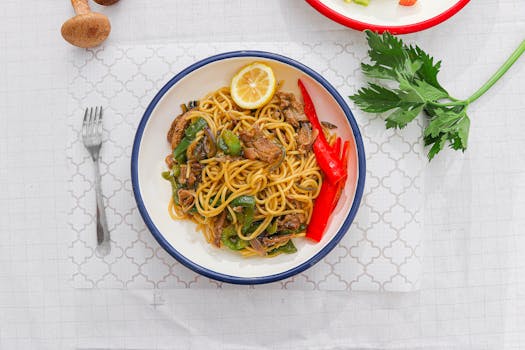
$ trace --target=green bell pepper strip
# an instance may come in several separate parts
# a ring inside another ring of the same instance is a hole
[[[178,164],[174,164],[172,167],[171,173],[174,178],[177,178],[180,174],[180,165]]]
[[[249,195],[242,195],[232,200],[229,204],[233,207],[239,207],[239,206],[244,208],[242,212],[236,214],[239,221],[242,225],[242,230],[243,234],[247,234],[250,229],[251,228],[255,211],[255,206],[256,202],[254,197]]]
[[[173,153],[174,159],[180,164],[184,163],[186,159],[186,151],[189,146],[192,142],[192,140],[186,137],[184,137],[177,146],[174,150]]]
[[[242,196],[237,197],[230,202],[231,206],[234,207],[239,207],[237,206],[246,207],[253,207],[254,209],[256,202],[254,196],[246,195],[240,195]]]
[[[195,139],[197,133],[202,130],[207,126],[207,121],[203,118],[200,117],[195,120],[186,128],[185,132],[185,136],[191,139]]]
[[[244,208],[243,212],[237,214],[237,217],[239,221],[242,225],[242,229],[241,230],[243,234],[248,234],[250,230],[253,221],[254,215],[255,210],[254,207],[248,207]]]
[[[196,138],[196,134],[207,126],[206,120],[202,118],[199,118],[194,121],[187,127],[185,131],[185,135],[177,146],[173,152],[174,159],[180,164],[186,162],[186,150],[194,140]]]
[[[217,145],[220,150],[226,154],[227,154],[228,150],[228,146],[225,143],[222,137],[220,135],[217,139]]]
[[[298,228],[294,230],[286,229],[279,231],[279,234],[282,235],[291,234],[295,234],[300,233],[305,231],[307,227],[305,224],[301,224]]]
[[[297,249],[293,243],[292,240],[289,240],[286,244],[280,247],[274,249],[268,252],[268,256],[272,257],[281,253],[290,254],[297,252]]]
[[[236,156],[240,155],[241,151],[241,145],[239,137],[232,132],[232,131],[228,129],[224,129],[221,133],[220,139],[223,142],[217,146],[227,154],[231,155]]]
[[[241,250],[247,247],[248,245],[248,241],[243,240],[238,237],[234,227],[233,226],[229,226],[225,228],[224,227],[221,237],[221,243],[232,250]]]
[[[170,182],[172,189],[172,196],[175,204],[179,205],[179,201],[178,194],[179,185],[177,183],[174,176],[173,176],[172,172],[168,171],[166,171],[161,173],[161,176],[166,180]]]
[[[276,218],[266,229],[266,231],[268,235],[272,235],[276,233],[277,232],[277,228],[278,224]]]

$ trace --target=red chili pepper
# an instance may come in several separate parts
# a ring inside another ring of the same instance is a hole
[[[329,144],[325,136],[320,122],[317,116],[313,102],[302,81],[298,79],[298,84],[303,96],[305,114],[311,123],[313,128],[318,131],[318,136],[314,142],[313,149],[318,163],[325,176],[327,181],[323,181],[319,194],[315,201],[310,221],[307,228],[306,237],[318,242],[321,240],[328,223],[329,218],[336,206],[344,188],[347,175],[347,167],[350,142],[345,141],[342,151],[342,155],[340,156],[342,139],[338,136],[332,148]]]
[[[344,142],[341,158],[342,164],[344,168],[347,168],[348,162],[349,149],[350,145],[350,141],[345,141],[345,144]]]
[[[333,146],[332,147],[333,153],[338,157],[341,151],[341,147],[342,139],[339,137],[337,137],[335,142]]]
[[[317,116],[314,104],[303,82],[299,78],[298,85],[301,91],[303,97],[304,105],[304,111],[306,116],[312,125],[313,128],[319,132],[318,138],[320,138],[324,143],[328,144],[320,122]]]
[[[344,188],[346,179],[346,174],[343,179],[336,184],[331,183],[328,181],[324,181],[321,187],[320,192],[315,201],[310,222],[307,228],[306,237],[320,243],[330,216],[337,204]],[[341,161],[345,169],[347,168],[350,141],[345,141],[342,152]],[[337,140],[333,148],[334,154],[336,150]]]
[[[306,233],[306,237],[318,242],[320,242],[326,228],[331,211],[332,213],[333,202],[338,190],[339,185],[335,185],[325,180],[322,184],[321,189],[318,196],[315,200],[310,222],[309,222]]]
[[[345,141],[342,152],[341,160],[344,168],[347,169],[348,162],[348,158],[350,142],[349,141]],[[332,207],[332,211],[334,210],[337,205],[338,202],[344,188],[344,187],[346,180],[346,175],[345,178],[341,181],[339,183],[338,189],[333,201]]]
[[[305,114],[311,123],[313,128],[318,131],[318,135],[313,144],[313,149],[316,156],[316,159],[321,169],[330,183],[335,184],[345,177],[346,177],[346,168],[343,167],[341,161],[330,146],[327,141],[316,113],[314,104],[304,85],[299,78],[298,83],[299,87],[303,96]]]
[[[313,148],[316,158],[318,164],[325,176],[327,181],[335,185],[344,178],[347,176],[346,169],[343,169],[341,161],[333,156],[332,149],[327,143],[323,143],[320,139],[316,139],[316,141],[314,141]]]

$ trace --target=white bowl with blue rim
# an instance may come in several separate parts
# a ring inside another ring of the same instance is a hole
[[[307,269],[322,259],[334,248],[347,232],[359,207],[365,180],[365,158],[363,144],[357,124],[346,102],[331,84],[319,74],[306,66],[292,59],[272,53],[259,51],[235,51],[212,56],[189,66],[171,79],[155,96],[144,113],[137,130],[132,151],[131,172],[133,189],[138,208],[147,226],[160,245],[172,256],[185,266],[200,274],[219,281],[240,284],[257,284],[273,282],[290,277]],[[170,219],[167,208],[171,194],[170,183],[161,177],[161,172],[167,170],[163,159],[172,151],[165,137],[175,116],[180,114],[180,104],[199,99],[208,93],[229,84],[234,74],[243,66],[254,61],[264,62],[272,67],[277,79],[284,82],[281,90],[294,93],[300,98],[297,80],[302,79],[311,95],[320,119],[339,126],[335,132],[345,140],[350,140],[352,145],[348,164],[349,174],[344,191],[335,210],[332,214],[321,242],[317,243],[301,238],[293,239],[298,251],[294,254],[282,254],[273,258],[252,257],[246,258],[226,248],[220,249],[208,243],[192,222]]]

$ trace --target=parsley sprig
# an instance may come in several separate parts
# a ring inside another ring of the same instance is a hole
[[[392,88],[371,82],[350,98],[364,111],[372,113],[380,113],[392,111],[386,118],[386,128],[403,128],[424,111],[429,118],[429,122],[424,132],[424,140],[425,146],[431,146],[428,155],[429,161],[442,150],[447,142],[452,149],[464,151],[467,147],[470,124],[470,119],[467,114],[468,105],[475,101],[493,86],[505,73],[521,55],[525,50],[525,39],[495,74],[477,91],[471,96],[463,101],[452,97],[440,84],[437,77],[441,67],[441,61],[434,62],[434,58],[417,46],[403,44],[402,40],[386,32],[379,34],[368,30],[365,31],[370,49],[368,53],[372,64],[362,63],[361,67],[364,74],[371,78],[396,82],[396,88]]]

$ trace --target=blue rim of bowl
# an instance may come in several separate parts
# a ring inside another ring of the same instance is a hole
[[[339,242],[348,230],[356,215],[360,204],[364,188],[366,169],[364,148],[361,135],[358,126],[352,113],[342,97],[330,83],[318,73],[303,64],[284,56],[264,51],[244,50],[223,53],[206,58],[191,65],[176,75],[162,87],[148,106],[139,124],[134,140],[131,161],[131,174],[133,191],[140,214],[152,234],[161,246],[172,256],[184,266],[204,276],[221,281],[234,284],[249,285],[269,283],[284,279],[300,273],[314,265],[327,255]],[[222,60],[241,57],[263,58],[284,63],[298,69],[319,83],[332,95],[344,112],[346,117],[350,124],[355,139],[358,157],[358,174],[356,190],[351,208],[340,229],[330,242],[316,254],[305,262],[286,271],[276,274],[258,277],[240,277],[219,273],[199,265],[187,258],[176,250],[165,238],[152,221],[145,207],[140,190],[138,178],[138,158],[142,137],[149,118],[158,103],[169,89],[186,76],[196,70],[208,64]]]

